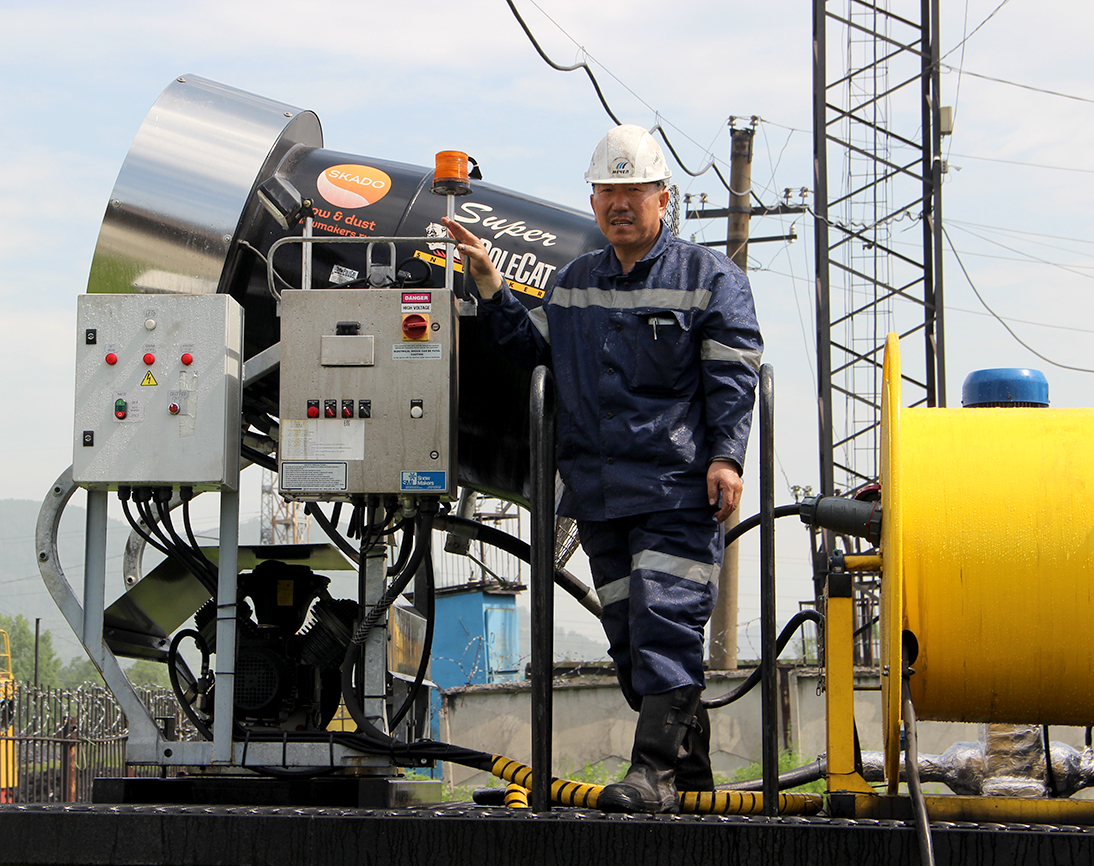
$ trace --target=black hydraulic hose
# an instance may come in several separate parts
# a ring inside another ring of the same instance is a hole
[[[493,546],[526,562],[530,561],[530,545],[522,540],[499,529],[451,514],[439,514],[435,521],[435,528],[466,535],[472,539]],[[593,591],[579,579],[564,568],[555,568],[553,581],[596,616],[600,617],[600,604]]]
[[[384,733],[369,721],[357,697],[353,674],[362,650],[361,644],[351,641],[347,649],[341,672],[342,695],[347,710],[358,727],[358,731],[370,744],[386,749],[391,747],[396,743],[395,739]]]
[[[762,520],[762,513],[757,513],[742,521],[726,533],[724,544],[727,547],[747,532],[759,526]],[[780,518],[799,514],[802,506],[798,503],[774,507],[773,518]]]
[[[391,584],[354,631],[353,643],[363,643],[367,635],[386,613],[391,606],[409,585],[425,557],[429,555],[431,548],[431,534],[436,512],[427,510],[427,505],[437,506],[427,500],[421,503],[415,534],[415,546],[404,571]]]
[[[427,556],[424,561],[424,565],[427,577],[426,604],[425,616],[426,620],[426,628],[420,660],[412,686],[402,704],[390,721],[389,726],[394,731],[408,713],[419,695],[431,657],[436,615],[435,598],[435,578],[431,556]]]
[[[352,545],[345,538],[327,518],[317,504],[308,502],[305,506],[305,513],[314,518],[331,541],[352,561],[356,563],[360,563],[360,555],[358,550]]]
[[[149,499],[142,499],[137,496],[142,495],[141,491],[135,489],[133,498],[137,508],[138,514],[152,532],[161,543],[166,554],[171,555],[173,544],[164,532],[152,512]]]
[[[218,579],[218,570],[199,550],[187,544],[178,534],[173,525],[167,502],[157,499],[157,508],[161,522],[173,541],[172,549],[172,555],[208,588],[210,584],[215,586]],[[202,579],[203,573],[206,579]]]
[[[199,718],[186,697],[180,683],[176,666],[178,659],[178,646],[184,638],[189,637],[193,639],[202,655],[203,677],[207,671],[210,654],[206,642],[199,632],[193,629],[183,629],[176,633],[169,646],[167,660],[169,679],[177,701],[184,713],[204,739],[211,741],[213,737],[211,732],[205,723]]]
[[[393,565],[388,567],[387,572],[388,576],[394,576],[402,572],[406,567],[412,550],[413,534],[412,527],[408,525],[404,527],[403,534],[396,560]],[[431,569],[431,561],[428,557],[425,562],[429,563]]]
[[[779,774],[778,779],[778,790],[785,790],[801,786],[824,778],[826,773],[826,758],[822,756],[810,764]],[[716,790],[727,791],[761,791],[763,786],[763,778],[753,779],[716,786]]]
[[[252,463],[277,473],[277,461],[269,455],[262,452],[246,444],[241,444],[241,455]]]
[[[166,556],[170,555],[168,549],[141,527],[138,521],[134,518],[130,509],[128,499],[121,499],[122,503],[123,512],[127,520],[134,532],[138,534],[145,542]]]
[[[746,694],[760,682],[762,675],[761,667],[756,667],[744,682],[720,697],[702,700],[703,705],[709,709],[723,707],[738,700]],[[803,624],[810,621],[819,624],[823,624],[823,616],[816,610],[803,610],[794,615],[786,624],[778,636],[776,642],[776,656],[784,649],[795,631]]]
[[[204,554],[201,550],[192,527],[190,516],[189,500],[184,493],[182,499],[184,528],[192,547],[211,568],[218,569],[218,567],[213,565]]]

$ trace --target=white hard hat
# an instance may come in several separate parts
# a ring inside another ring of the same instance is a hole
[[[585,180],[590,183],[638,183],[653,182],[670,179],[671,173],[667,167],[663,152],[654,137],[640,125],[619,125],[608,132],[595,149]]]

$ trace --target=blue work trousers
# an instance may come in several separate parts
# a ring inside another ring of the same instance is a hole
[[[704,628],[711,615],[717,595],[717,579],[723,552],[723,531],[713,518],[714,508],[676,509],[602,521],[578,521],[580,540],[589,560],[595,587],[603,606],[602,623],[624,695],[631,706],[638,710],[642,696],[662,693],[688,685],[704,686]]]

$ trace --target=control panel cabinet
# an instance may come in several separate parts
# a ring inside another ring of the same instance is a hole
[[[279,478],[280,492],[287,500],[344,501],[361,494],[395,494],[452,498],[457,486],[457,312],[453,291],[441,288],[407,289],[290,290],[282,294]]]
[[[73,480],[85,488],[116,490],[119,485],[162,487],[192,486],[195,491],[237,490],[239,467],[243,310],[229,295],[89,294],[78,297]]]

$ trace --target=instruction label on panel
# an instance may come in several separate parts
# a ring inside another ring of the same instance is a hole
[[[280,487],[284,490],[307,492],[345,491],[347,487],[348,470],[346,463],[328,463],[292,462],[282,461],[279,472]]]
[[[442,344],[438,342],[429,343],[417,343],[397,344],[393,346],[393,360],[442,359]]]
[[[285,419],[281,425],[280,444],[282,459],[318,461],[331,460],[364,460],[364,422],[357,419],[338,420],[324,419]]]

